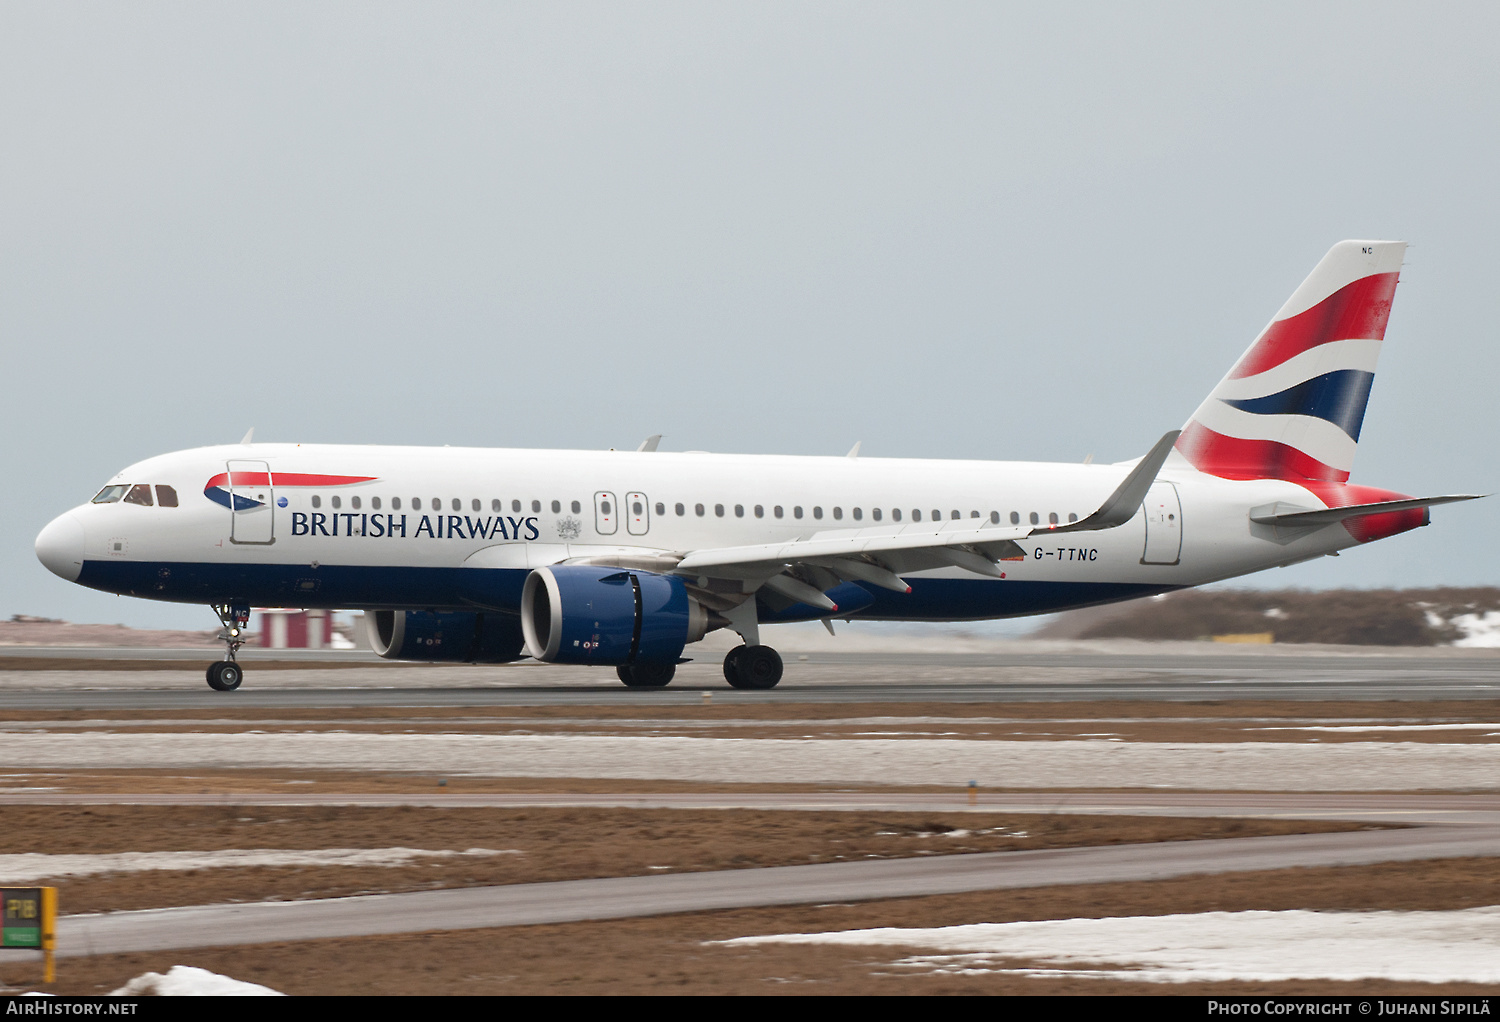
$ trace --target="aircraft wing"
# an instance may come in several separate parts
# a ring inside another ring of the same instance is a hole
[[[1134,517],[1177,438],[1178,430],[1164,435],[1094,512],[1080,521],[1063,525],[1038,527],[1001,525],[968,519],[927,524],[826,530],[795,541],[691,551],[675,565],[675,574],[759,581],[792,600],[827,609],[834,607],[822,592],[843,580],[865,581],[899,592],[910,591],[899,573],[954,565],[981,574],[1004,577],[997,561],[1021,559],[1026,554],[1017,541],[1041,534],[1103,530],[1121,526]]]

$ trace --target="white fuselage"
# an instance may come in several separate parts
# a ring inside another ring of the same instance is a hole
[[[935,519],[1006,529],[1086,518],[1121,483],[1130,466],[687,453],[253,444],[196,449],[152,458],[126,468],[110,482],[128,488],[151,487],[151,505],[124,499],[82,505],[61,516],[38,540],[38,552],[53,571],[96,589],[180,602],[305,607],[516,610],[525,576],[532,568],[587,557],[673,554],[834,536],[848,530],[931,530]],[[1249,521],[1250,508],[1278,503],[1316,508],[1324,505],[1302,486],[1274,479],[1233,481],[1202,474],[1178,460],[1163,468],[1140,513],[1118,528],[1035,536],[1020,542],[1024,558],[999,561],[1004,578],[983,576],[955,566],[911,568],[897,555],[887,561],[913,588],[907,595],[869,585],[867,595],[831,614],[805,607],[766,620],[857,616],[878,619],[964,620],[1048,612],[1202,584],[1338,551],[1358,542],[1340,523],[1287,535]],[[160,506],[162,486],[175,490],[179,506]]]

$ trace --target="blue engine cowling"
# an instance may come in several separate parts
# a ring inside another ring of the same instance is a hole
[[[521,622],[530,649],[537,658],[547,662],[608,665],[643,663],[677,663],[686,644],[700,640],[708,628],[708,613],[688,592],[682,578],[637,570],[579,565],[538,568],[528,576],[522,596]]]
[[[519,618],[513,615],[495,612],[459,612],[439,613],[412,611],[365,611],[368,638],[375,652],[385,659],[479,663],[501,663],[525,658],[524,639]]]

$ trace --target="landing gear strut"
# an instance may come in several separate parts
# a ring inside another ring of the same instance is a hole
[[[775,687],[782,678],[783,664],[780,655],[772,647],[761,645],[742,645],[734,648],[726,655],[723,666],[725,678],[731,686],[740,689],[767,690]]]
[[[244,630],[249,621],[250,609],[244,606],[214,605],[213,609],[224,628],[218,637],[227,644],[226,659],[212,664],[207,668],[206,677],[208,685],[216,691],[233,691],[239,687],[243,679],[243,671],[236,661],[237,650],[245,643]]]

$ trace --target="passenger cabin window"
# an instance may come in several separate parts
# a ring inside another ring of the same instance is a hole
[[[391,503],[393,510],[401,510],[401,498],[397,497],[393,497]]]
[[[341,500],[338,495],[334,495],[331,499],[331,506],[335,509],[339,509],[341,506]]]
[[[1029,521],[1031,525],[1035,525],[1039,524],[1040,520],[1038,513],[1032,511],[1029,515]]]
[[[882,521],[882,509],[876,508],[871,511],[872,520],[877,521]]]
[[[902,519],[902,511],[898,508],[894,508],[891,513],[893,521],[900,522]]]
[[[124,498],[124,502],[147,506],[153,506],[153,501],[149,484],[134,484]]]
[[[725,513],[724,505],[720,504],[715,504],[714,510],[717,517],[723,517]]]
[[[912,509],[912,519],[914,522],[918,522],[922,521],[922,512],[918,509]]]
[[[577,514],[581,512],[581,505],[579,501],[573,500],[570,505],[572,513]]]
[[[992,524],[999,524],[1000,520],[1000,515],[998,511],[990,511],[990,519]]]
[[[358,495],[351,497],[351,507],[356,510],[361,509],[361,499]]]
[[[462,501],[458,498],[451,498],[451,509],[456,512],[461,510],[462,506]]]
[[[520,513],[522,509],[522,502],[518,499],[513,499],[512,504],[512,511],[516,513]]]
[[[561,502],[557,500],[553,500],[551,503],[551,509],[554,514],[561,512]]]
[[[533,513],[540,513],[542,508],[540,500],[532,500],[531,505],[531,509]],[[604,513],[606,514],[610,513],[607,505],[604,509]]]
[[[382,506],[381,497],[375,496],[371,498],[371,505],[373,510],[380,510]]]
[[[1074,513],[1068,513],[1067,519],[1069,523],[1073,523],[1078,520],[1078,516]]]
[[[744,506],[737,504],[734,508],[735,517],[744,518]]]
[[[773,514],[775,518],[780,519],[784,517],[784,510],[782,506],[778,505],[773,507]]]
[[[795,506],[793,510],[794,518],[799,519],[803,518],[803,508],[800,506]]]
[[[315,494],[311,496],[310,502],[312,507],[316,509],[321,507],[321,497]],[[420,501],[414,501],[414,507],[420,507]]]
[[[1054,525],[1059,524],[1059,515],[1055,512],[1051,512],[1048,517],[1049,524]]]
[[[431,502],[431,507],[433,511],[441,512],[442,508],[442,498],[433,498]]]
[[[703,504],[700,503],[695,505],[695,512],[697,516],[702,517],[705,513],[705,509]]]
[[[657,502],[655,506],[655,511],[657,516],[660,517],[665,515],[665,506],[663,502]]]
[[[761,505],[755,505],[753,510],[754,512],[754,516],[759,519],[764,517],[764,507]]]
[[[961,519],[961,514],[959,510],[955,509],[950,512],[950,520],[957,520]]]
[[[821,519],[823,516],[823,510],[821,506],[815,506],[812,511],[814,519]]]
[[[492,512],[499,512],[503,511],[503,502],[497,498],[491,500],[491,508]]]
[[[157,502],[160,507],[175,507],[179,506],[178,497],[174,488],[170,486],[158,484],[156,488]]]
[[[471,502],[471,507],[474,512],[480,512],[482,508],[482,503],[480,499],[474,498]]]
[[[1020,516],[1019,512],[1012,511],[1009,516],[1010,523],[1013,525],[1019,525],[1020,521]]]
[[[837,506],[832,509],[832,515],[835,520],[842,520],[843,514],[842,508]]]
[[[676,503],[674,508],[676,515],[680,517],[685,515],[686,511],[685,506],[681,503]]]
[[[862,520],[863,513],[861,508],[856,507],[852,509],[851,514],[853,519],[857,521]]]
[[[420,511],[422,508],[422,503],[420,498],[412,498],[411,502],[411,506],[414,511]],[[314,507],[318,506],[316,502],[317,498],[314,498]]]
[[[108,503],[117,502],[121,500],[128,488],[125,484],[117,484],[104,487],[93,499],[91,503]]]

